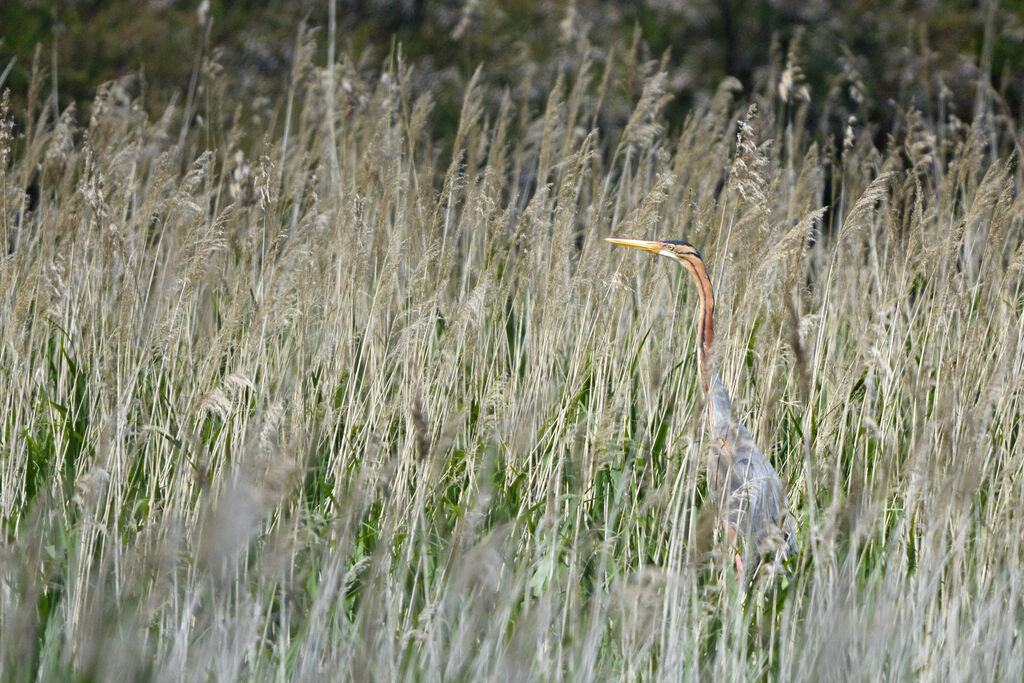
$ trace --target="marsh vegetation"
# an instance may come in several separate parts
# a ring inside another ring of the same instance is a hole
[[[907,109],[880,140],[866,111],[837,138],[809,120],[795,54],[753,91],[728,78],[671,128],[660,115],[669,97],[663,66],[622,50],[615,61],[581,57],[535,110],[480,75],[466,84],[455,136],[443,141],[432,130],[433,103],[397,50],[381,67],[341,58],[331,71],[317,66],[314,34],[299,39],[287,99],[262,114],[236,114],[238,93],[219,87],[213,63],[199,70],[190,100],[221,116],[148,115],[125,80],[101,87],[86,119],[69,110],[55,119],[38,86],[17,116],[4,104],[0,149],[3,256],[0,262],[0,667],[6,679],[605,679],[1019,679],[1022,675],[1024,445],[1020,439],[1024,371],[1024,206],[1019,144],[1021,125],[981,83],[974,120]],[[781,475],[798,523],[800,552],[776,579],[738,588],[707,492],[705,436],[695,350],[696,294],[679,269],[605,244],[608,235],[692,241],[706,257],[718,301],[714,354],[741,418]]]

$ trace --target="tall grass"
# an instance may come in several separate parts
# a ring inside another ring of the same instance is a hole
[[[1018,679],[1023,675],[1021,388],[1024,384],[1024,216],[1017,122],[992,109],[967,126],[910,113],[882,148],[853,122],[841,147],[806,125],[800,102],[783,102],[774,87],[743,102],[729,80],[676,131],[658,125],[665,75],[651,72],[630,116],[615,115],[616,65],[584,63],[554,88],[543,112],[533,112],[479,77],[467,85],[457,135],[445,152],[432,133],[430,93],[415,93],[409,67],[395,60],[380,73],[345,62],[325,72],[301,49],[286,110],[183,122],[173,109],[155,122],[141,113],[123,82],[101,88],[85,128],[70,111],[54,122],[45,105],[0,139],[4,254],[0,272],[0,524],[0,667],[6,680],[267,678],[588,679],[601,678]],[[738,588],[705,486],[705,440],[694,350],[696,293],[673,265],[606,246],[604,236],[687,238],[705,253],[718,298],[715,357],[743,419],[783,477],[800,530],[801,552],[775,580]],[[216,69],[203,67],[196,98],[210,111],[231,112],[234,94],[217,91]]]

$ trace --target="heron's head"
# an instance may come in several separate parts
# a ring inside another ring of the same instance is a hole
[[[694,259],[701,260],[701,255],[693,245],[682,241],[657,241],[611,238],[605,240],[615,244],[640,249],[656,254],[671,258],[683,265]]]
[[[701,322],[699,340],[699,349],[701,357],[701,370],[705,391],[708,390],[712,367],[709,355],[709,351],[713,338],[714,299],[710,280],[700,254],[692,244],[680,241],[654,241],[612,238],[605,238],[611,243],[643,250],[652,253],[668,257],[687,269],[698,287],[701,304]]]

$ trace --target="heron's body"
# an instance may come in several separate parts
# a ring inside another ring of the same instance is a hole
[[[735,557],[737,572],[743,574],[744,566],[753,569],[766,554],[774,552],[781,560],[796,552],[796,525],[786,510],[786,497],[776,472],[754,442],[749,432],[733,415],[731,400],[721,379],[714,371],[710,350],[714,332],[714,300],[709,277],[699,252],[690,244],[683,242],[661,242],[608,238],[609,242],[641,249],[671,258],[687,269],[697,285],[701,302],[699,326],[698,354],[702,384],[707,400],[707,423],[711,436],[713,453],[708,472],[709,485],[732,544],[742,538],[744,553]]]
[[[782,559],[796,553],[796,524],[786,511],[787,499],[775,470],[759,449],[748,431],[733,415],[731,401],[719,376],[714,373],[708,395],[708,423],[711,434],[713,454],[709,469],[709,488],[718,499],[717,503],[726,526],[743,539],[745,553],[754,568],[764,555],[770,552],[781,553]]]

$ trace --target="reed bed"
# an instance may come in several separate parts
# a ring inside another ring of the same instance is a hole
[[[376,68],[341,58],[331,70],[315,66],[309,34],[299,46],[287,101],[258,115],[241,108],[205,67],[189,100],[209,113],[205,123],[174,107],[156,119],[143,113],[125,80],[101,87],[86,122],[71,109],[55,120],[37,90],[19,121],[4,103],[0,144],[3,256],[0,266],[0,668],[6,680],[382,679],[511,680],[845,679],[1018,680],[1024,676],[1022,388],[1024,384],[1024,212],[1018,122],[989,98],[971,125],[908,111],[881,146],[869,125],[852,120],[842,140],[807,122],[807,102],[773,86],[744,95],[730,78],[673,130],[659,124],[669,89],[662,65],[583,59],[559,78],[544,107],[536,110],[479,74],[467,83],[456,136],[442,141],[433,130],[434,104],[401,58]],[[800,552],[779,575],[738,587],[707,491],[705,437],[695,351],[696,293],[680,268],[604,244],[607,236],[690,240],[705,254],[718,299],[714,356],[742,419],[781,474],[799,527]],[[616,90],[626,69],[643,84],[625,111]]]

